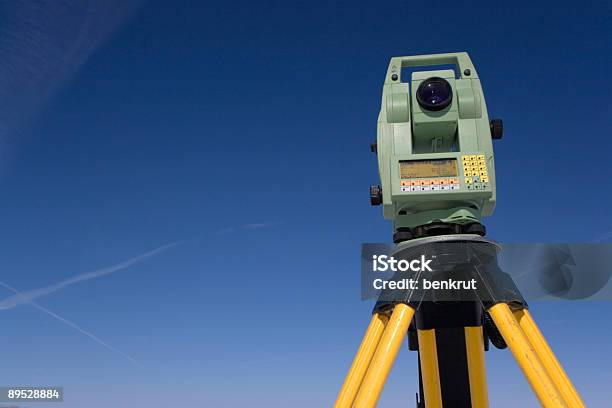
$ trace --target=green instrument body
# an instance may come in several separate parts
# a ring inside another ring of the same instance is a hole
[[[394,221],[394,229],[405,227],[411,228],[435,222],[458,224],[481,223],[481,218],[492,214],[495,206],[496,192],[494,158],[491,127],[479,78],[467,52],[405,57],[395,57],[391,59],[385,79],[377,130],[377,153],[382,192],[383,217]],[[452,101],[443,109],[434,111],[423,108],[417,99],[417,89],[427,78],[442,78],[452,87]],[[453,64],[458,69],[413,72],[409,83],[401,81],[402,68],[442,65]]]

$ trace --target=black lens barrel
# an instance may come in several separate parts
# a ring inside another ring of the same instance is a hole
[[[436,77],[431,77],[421,82],[416,92],[416,100],[423,109],[431,111],[440,111],[446,108],[451,104],[453,96],[453,91],[449,82],[442,78]]]

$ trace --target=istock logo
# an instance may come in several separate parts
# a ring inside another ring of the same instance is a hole
[[[377,271],[384,272],[389,270],[395,272],[399,271],[404,272],[408,271],[417,272],[434,272],[429,265],[432,261],[432,259],[426,259],[424,255],[421,255],[420,259],[407,260],[403,259],[397,260],[393,256],[381,255],[373,255],[373,259],[372,263],[373,271]]]

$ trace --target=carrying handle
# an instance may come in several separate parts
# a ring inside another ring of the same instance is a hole
[[[385,80],[385,84],[401,83],[401,68],[439,65],[447,65],[445,64],[455,65],[459,70],[459,74],[461,78],[471,78],[478,79],[478,75],[467,52],[459,52],[455,53],[450,53],[423,55],[400,57],[393,57],[390,62]]]

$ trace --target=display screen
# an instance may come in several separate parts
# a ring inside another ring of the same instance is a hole
[[[450,177],[455,177],[458,175],[457,170],[456,159],[438,159],[436,160],[402,161],[400,161],[400,176],[402,179],[413,178]]]

